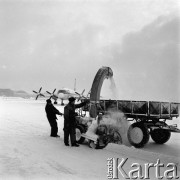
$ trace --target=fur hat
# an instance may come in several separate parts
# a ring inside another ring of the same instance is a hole
[[[68,100],[70,101],[68,102],[72,102],[76,100],[74,97],[70,97]]]
[[[51,103],[51,100],[49,99],[46,100],[47,103]]]

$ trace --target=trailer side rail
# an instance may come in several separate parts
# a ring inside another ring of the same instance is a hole
[[[126,116],[131,118],[136,117],[144,117],[156,119],[171,119],[174,117],[176,117],[176,119],[179,115],[179,103],[168,102],[148,101],[137,101],[119,100],[100,100],[98,104],[99,104],[99,110],[107,111],[110,110],[117,110],[123,112]]]

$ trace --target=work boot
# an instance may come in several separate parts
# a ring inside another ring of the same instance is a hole
[[[58,135],[49,135],[52,137],[61,137]]]
[[[79,147],[79,144],[75,143],[71,145],[74,147]]]
[[[50,137],[57,137],[54,135],[50,135]]]

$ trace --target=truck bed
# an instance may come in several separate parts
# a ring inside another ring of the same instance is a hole
[[[179,115],[179,103],[169,102],[148,101],[140,101],[120,100],[100,100],[99,106],[99,110],[102,109],[103,111],[107,111],[110,109],[117,110],[123,112],[126,116],[128,118],[136,118],[157,119],[167,119],[171,120],[174,116],[175,117],[177,118]]]

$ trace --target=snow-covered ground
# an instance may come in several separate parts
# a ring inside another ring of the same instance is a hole
[[[58,116],[58,122],[60,138],[55,138],[49,137],[50,129],[44,110],[45,104],[45,100],[41,101],[18,99],[0,99],[0,179],[66,179],[83,179],[102,180],[107,179],[107,174],[108,170],[107,165],[107,159],[110,158],[128,159],[123,168],[127,173],[132,169],[131,165],[134,163],[138,163],[144,170],[144,164],[151,163],[156,163],[159,158],[162,164],[164,162],[165,167],[161,169],[161,176],[168,168],[165,166],[169,163],[175,163],[178,170],[178,176],[180,170],[179,166],[180,160],[180,134],[176,133],[172,133],[171,139],[165,145],[157,145],[150,139],[149,143],[144,148],[138,149],[123,145],[109,144],[105,149],[99,150],[92,149],[88,147],[87,142],[79,146],[81,147],[65,147],[63,141],[63,117]],[[150,179],[156,179],[155,170],[154,168],[150,168]],[[174,120],[168,123],[177,123],[180,128],[180,124],[178,120]],[[56,107],[63,113],[63,107],[58,105]],[[124,179],[120,173],[117,179]]]

